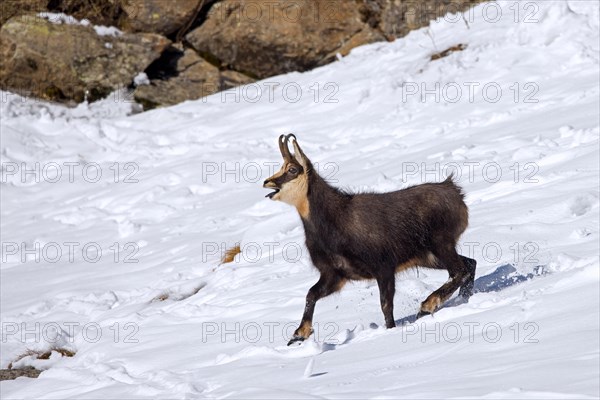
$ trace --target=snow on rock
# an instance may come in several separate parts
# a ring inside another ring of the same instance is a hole
[[[445,18],[394,42],[362,46],[340,61],[306,73],[291,73],[176,106],[132,116],[127,98],[71,110],[1,92],[2,167],[1,368],[31,349],[51,349],[59,327],[61,344],[76,355],[28,362],[45,370],[38,379],[1,382],[2,395],[8,398],[399,398],[598,398],[599,394],[599,83],[598,3],[584,1],[504,2],[481,4],[463,18]],[[303,245],[303,229],[293,208],[266,200],[262,182],[280,160],[276,137],[293,131],[321,174],[340,187],[384,191],[442,179],[453,170],[467,194],[471,222],[460,243],[460,251],[478,260],[475,294],[466,305],[453,298],[432,317],[413,320],[420,302],[448,278],[444,271],[414,270],[398,275],[395,303],[396,330],[385,330],[375,282],[352,282],[340,293],[318,302],[314,336],[300,346],[285,346],[301,315],[307,289],[318,279]],[[242,251],[233,263],[219,265],[222,253],[239,242]],[[460,44],[465,47],[432,62],[431,56]]]
[[[150,81],[146,73],[142,72],[141,72],[135,76],[134,79],[134,83],[136,86],[145,85],[149,85],[150,83]]]
[[[84,19],[79,20],[72,16],[62,13],[43,12],[38,14],[38,16],[47,20],[52,23],[57,24],[79,25],[86,26],[91,26],[90,20]],[[113,36],[115,37],[120,36],[124,33],[117,28],[112,26],[92,25],[92,26],[98,36]]]

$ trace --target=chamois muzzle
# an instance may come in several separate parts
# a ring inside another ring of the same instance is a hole
[[[280,190],[274,182],[268,179],[264,181],[263,187],[265,188],[274,189],[274,191],[270,193],[268,193],[265,197],[272,199],[272,197],[278,193],[279,193]]]

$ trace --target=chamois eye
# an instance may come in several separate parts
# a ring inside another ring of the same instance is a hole
[[[295,167],[290,167],[288,170],[288,172],[292,174],[296,174],[298,173],[298,169]]]

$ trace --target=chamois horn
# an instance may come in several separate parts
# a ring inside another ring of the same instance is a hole
[[[286,136],[282,134],[279,138],[279,146],[282,157],[286,160],[292,160],[293,158],[289,150],[288,145],[288,136]]]

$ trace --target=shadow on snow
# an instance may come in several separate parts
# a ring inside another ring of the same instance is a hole
[[[475,280],[473,294],[482,293],[498,292],[519,283],[527,281],[537,276],[544,275],[546,272],[543,266],[538,266],[534,268],[534,272],[525,274],[519,274],[516,269],[512,264],[506,264],[499,267],[494,271],[489,274],[480,277]],[[444,303],[440,309],[444,308],[455,307],[467,303],[462,297],[457,296]],[[414,314],[395,321],[397,326],[413,323],[416,321],[416,314]]]

